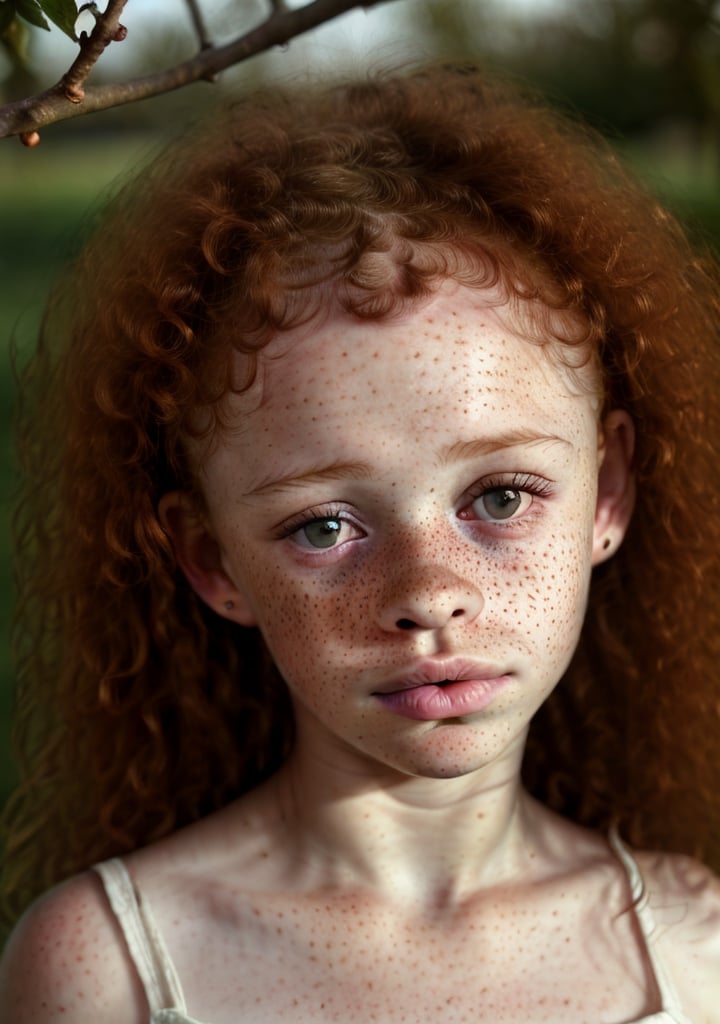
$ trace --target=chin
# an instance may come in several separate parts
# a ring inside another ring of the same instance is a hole
[[[503,735],[496,732],[491,736],[477,734],[473,728],[465,729],[459,723],[449,728],[436,728],[427,733],[420,748],[405,749],[404,756],[392,755],[382,758],[389,767],[406,776],[427,779],[453,779],[466,777],[492,769],[500,763],[509,764],[520,763],[524,746],[525,735]]]
[[[414,773],[414,777],[428,779],[453,779],[467,777],[477,771],[481,770],[483,766],[478,766],[468,767],[447,765],[449,766],[431,766],[424,770],[419,770]]]
[[[432,779],[445,780],[469,777],[477,773],[481,773],[499,760],[495,757],[476,757],[458,759],[433,757],[411,758],[401,761],[396,759],[388,765],[390,769],[405,777],[419,779]]]

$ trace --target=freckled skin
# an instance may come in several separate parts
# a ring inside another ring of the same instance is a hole
[[[186,923],[171,939],[193,1005],[222,1024],[242,1005],[248,1020],[428,1022],[629,1020],[653,997],[627,914],[625,883],[604,841],[556,819],[523,795],[518,780],[529,720],[563,673],[579,636],[593,561],[600,447],[595,399],[541,349],[516,333],[507,309],[493,308],[482,294],[447,285],[430,303],[395,322],[377,325],[337,319],[271,343],[255,390],[228,403],[239,425],[199,468],[218,560],[211,572],[194,576],[200,594],[228,619],[258,625],[293,694],[298,730],[296,746],[283,771],[242,802],[241,844],[230,869],[223,854],[209,873],[238,880],[237,896],[218,883],[224,928],[212,933],[213,952],[197,971],[195,951],[218,913],[204,877]],[[421,658],[478,658],[507,681],[482,711],[418,722],[388,711],[376,694]],[[500,487],[520,491],[517,515],[493,518],[492,494]],[[312,545],[319,520],[337,531],[327,547]],[[212,992],[228,992],[228,970],[233,970],[231,1010]],[[237,807],[216,821],[235,821],[232,843],[237,844]]]
[[[561,677],[579,637],[590,576],[608,529],[619,543],[625,526],[623,460],[608,428],[600,436],[593,392],[515,330],[512,315],[482,293],[446,284],[431,301],[383,325],[336,318],[270,343],[255,390],[228,403],[238,422],[199,467],[210,521],[202,526],[179,494],[166,497],[161,511],[189,580],[209,605],[242,627],[258,625],[290,688],[297,718],[297,742],[285,766],[269,781],[215,815],[125,858],[137,888],[151,907],[179,975],[192,1019],[209,1024],[617,1024],[661,1010],[636,927],[627,881],[605,839],[557,818],[522,792],[520,763],[530,718]],[[0,974],[0,1016],[21,1024],[148,1024],[148,1014],[139,982],[95,878],[85,875],[49,896],[18,931]],[[662,858],[642,861],[661,952],[692,1019],[718,1022],[713,937],[720,934],[720,894],[692,901],[715,885],[698,865],[682,873]],[[377,696],[420,664],[455,657],[483,663],[501,680],[491,701],[470,713],[419,720],[394,712]]]
[[[361,760],[364,772],[385,781],[388,767],[407,774],[459,776],[514,752],[518,759],[529,719],[562,675],[578,639],[589,581],[598,463],[597,422],[592,400],[572,387],[567,375],[550,364],[546,351],[520,338],[476,297],[460,291],[397,323],[378,325],[339,320],[281,343],[286,352],[277,363],[266,363],[262,404],[258,392],[234,403],[245,429],[222,446],[203,467],[201,477],[225,571],[249,607],[293,693],[303,744],[328,749],[327,757]],[[372,695],[383,682],[421,656],[473,655],[512,675],[511,683],[481,716],[445,724],[411,724],[388,714]],[[484,480],[510,484],[516,475],[537,477],[550,493],[532,496],[528,511],[516,519],[492,524],[473,516],[471,489]],[[305,550],[293,538],[278,539],[271,531],[307,510],[313,515],[346,515],[349,521],[334,548]],[[278,491],[251,493],[262,481],[337,463],[368,463],[369,477],[296,482]],[[560,439],[504,447],[490,455],[456,461],[442,458],[451,446],[514,432],[525,431]],[[402,619],[416,628],[397,628]]]

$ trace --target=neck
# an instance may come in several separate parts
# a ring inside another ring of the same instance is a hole
[[[506,752],[503,760],[458,778],[417,778],[379,767],[369,773],[366,765],[330,763],[316,748],[309,752],[301,744],[274,780],[285,832],[305,867],[328,883],[380,889],[398,898],[430,904],[453,903],[481,887],[527,875],[533,848],[535,806],[519,785],[523,742],[516,747]]]

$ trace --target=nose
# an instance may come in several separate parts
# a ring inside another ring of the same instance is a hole
[[[386,590],[379,618],[381,627],[386,631],[441,630],[456,621],[458,625],[472,622],[482,611],[484,601],[480,590],[468,581],[459,577],[445,565],[426,565],[419,567],[412,567],[393,575]]]

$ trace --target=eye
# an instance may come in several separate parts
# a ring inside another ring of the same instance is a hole
[[[461,520],[479,520],[490,523],[511,522],[516,519],[526,520],[532,513],[535,500],[547,499],[553,494],[554,485],[549,479],[529,473],[512,473],[499,475],[481,480],[471,489],[466,500],[470,502],[457,514]]]
[[[290,539],[299,547],[307,551],[321,551],[340,546],[349,541],[364,536],[363,531],[351,521],[342,515],[315,515],[309,518],[288,524],[282,534]]]
[[[329,517],[316,519],[305,524],[296,534],[297,539],[302,538],[308,546],[321,549],[335,546],[340,538],[342,527],[342,520]]]
[[[511,519],[516,515],[525,511],[529,508],[532,502],[532,494],[513,487],[496,487],[487,490],[473,501],[472,508],[475,514],[481,519],[490,521]]]

